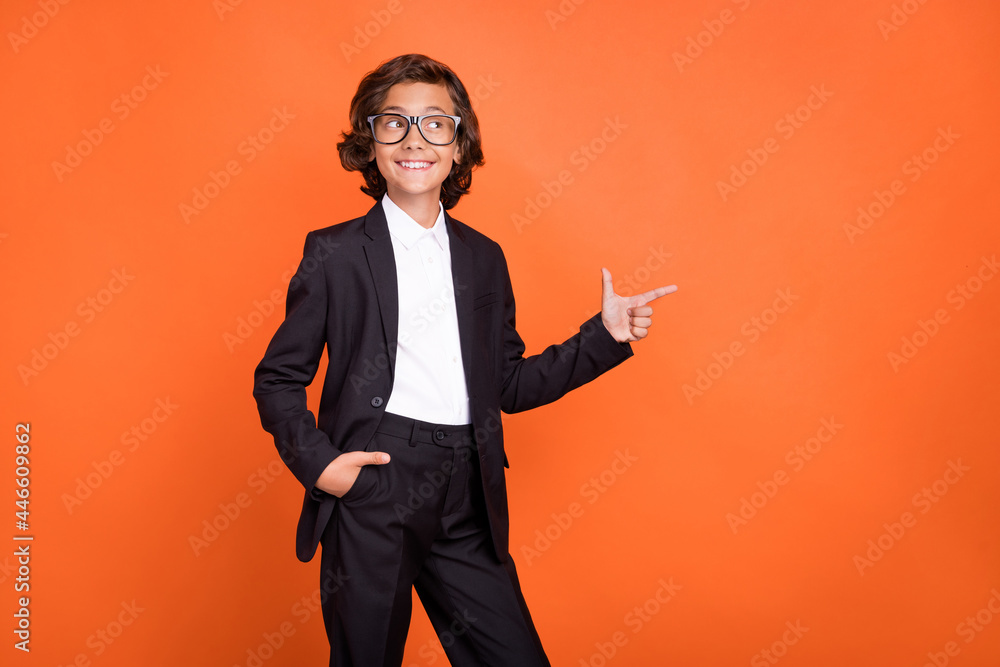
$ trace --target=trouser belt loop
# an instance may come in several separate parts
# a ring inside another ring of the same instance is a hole
[[[409,446],[414,447],[417,445],[418,435],[420,430],[418,421],[413,420],[411,432],[409,442]]]

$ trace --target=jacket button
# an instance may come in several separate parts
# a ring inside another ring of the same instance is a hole
[[[445,433],[440,429],[439,429],[434,432],[434,438],[439,441],[443,441],[445,437]]]
[[[372,398],[370,402],[372,406],[377,408],[381,406],[383,404],[383,400],[381,396],[377,396]]]

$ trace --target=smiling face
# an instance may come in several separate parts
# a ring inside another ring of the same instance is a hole
[[[407,135],[401,142],[389,145],[375,143],[373,147],[374,158],[381,174],[386,179],[388,196],[405,210],[409,204],[422,207],[436,206],[440,198],[441,185],[450,173],[453,164],[460,160],[457,141],[445,146],[438,146],[428,143],[421,135],[416,126],[411,126]],[[437,113],[455,115],[455,107],[445,85],[414,82],[395,84],[389,89],[379,113],[397,113],[409,116],[418,116]]]

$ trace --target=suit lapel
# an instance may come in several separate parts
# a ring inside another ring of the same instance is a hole
[[[452,264],[452,271],[462,356],[467,386],[471,397],[472,389],[472,359],[474,322],[473,321],[473,281],[474,277],[473,254],[462,233],[446,210],[445,218],[449,235],[449,241]]]
[[[391,240],[384,211],[380,201],[370,209],[365,218],[365,230],[368,240],[364,245],[364,250],[375,288],[391,370],[394,377],[396,351],[396,341],[398,334],[398,290],[396,269]]]

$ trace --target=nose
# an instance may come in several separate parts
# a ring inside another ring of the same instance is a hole
[[[402,141],[403,145],[408,146],[414,145],[422,147],[426,142],[419,130],[418,124],[411,121],[408,128],[407,133]]]

